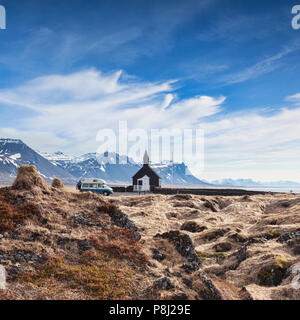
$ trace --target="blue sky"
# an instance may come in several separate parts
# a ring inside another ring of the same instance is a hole
[[[300,143],[299,139],[300,101],[300,31],[291,28],[291,9],[298,1],[192,0],[178,1],[88,0],[48,1],[26,0],[0,0],[0,4],[7,8],[7,29],[0,32],[0,137],[19,137],[33,147],[43,151],[61,150],[73,154],[97,151],[96,133],[99,129],[116,127],[118,120],[128,120],[130,127],[152,128],[177,127],[181,128],[200,127],[205,131],[205,170],[197,175],[209,180],[226,177],[265,180],[287,179],[300,181]],[[167,108],[161,108],[167,100]]]

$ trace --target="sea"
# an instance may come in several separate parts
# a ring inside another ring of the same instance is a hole
[[[290,186],[291,187],[241,187],[241,189],[256,191],[274,192],[283,193],[291,193],[300,194],[300,187],[298,186],[294,187]]]
[[[256,186],[246,187],[242,186],[240,187],[236,186],[232,187],[226,186],[214,186],[210,187],[202,187],[204,190],[204,188],[213,189],[236,189],[254,191],[259,191],[277,193],[291,193],[300,194],[300,187],[298,186],[292,187],[294,186],[281,187],[283,186],[277,187],[272,187]]]

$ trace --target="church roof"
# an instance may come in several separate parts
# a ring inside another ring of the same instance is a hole
[[[148,164],[144,164],[143,167],[132,177],[134,178],[138,176],[142,176],[141,177],[147,174],[147,173],[151,175],[154,175],[161,179],[161,178]]]

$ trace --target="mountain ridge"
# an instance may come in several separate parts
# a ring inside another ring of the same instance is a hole
[[[66,183],[74,183],[75,181],[74,177],[72,176],[62,168],[59,166],[55,165],[43,157],[24,143],[22,140],[18,139],[1,138],[0,141],[0,182],[3,184],[11,184],[15,178],[17,174],[18,168],[23,165],[35,165],[39,173],[43,178],[49,182],[56,177],[60,178]]]
[[[224,178],[226,179],[215,180],[211,181],[211,183],[217,186],[221,186],[240,187],[291,187],[300,186],[300,183],[292,181],[287,180],[270,182],[256,181],[252,179],[238,179]]]
[[[65,184],[70,184],[74,185],[80,178],[88,177],[92,178],[101,178],[112,184],[126,184],[128,185],[132,183],[132,177],[142,166],[136,163],[130,157],[108,152],[103,154],[91,153],[85,154],[81,156],[69,156],[60,151],[53,153],[42,152],[33,150],[20,139],[7,139],[0,139],[0,184],[11,184],[16,176],[18,168],[22,165],[35,165],[40,175],[48,182],[56,178],[62,179]],[[180,164],[175,164],[170,163],[166,164],[154,164],[153,168],[161,177],[164,185],[168,186],[172,185],[185,186],[204,186],[210,184],[201,180],[190,174],[188,168],[184,163]],[[114,165],[108,162],[116,160]]]

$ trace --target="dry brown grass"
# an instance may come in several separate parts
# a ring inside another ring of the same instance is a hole
[[[49,191],[49,187],[47,183],[42,179],[37,170],[35,166],[29,165],[24,165],[24,166],[19,167],[17,176],[12,186],[13,189],[18,190],[30,190],[34,188],[38,188],[42,190],[43,191]]]
[[[117,206],[111,203],[104,203],[99,207],[99,211],[102,212],[110,214],[114,214],[118,210]]]
[[[6,232],[0,243],[0,249],[5,259],[3,263],[9,274],[15,269],[19,270],[19,279],[8,278],[8,290],[0,299],[107,299],[145,298],[170,299],[183,293],[190,299],[204,299],[199,293],[202,287],[209,289],[209,282],[200,279],[198,275],[204,272],[220,292],[223,299],[272,298],[300,297],[291,290],[289,271],[278,286],[263,286],[259,280],[260,271],[291,268],[299,251],[298,238],[279,241],[278,237],[300,230],[299,220],[300,196],[286,195],[260,195],[249,198],[241,197],[223,197],[187,195],[180,196],[154,195],[106,198],[92,193],[67,192],[67,188],[63,191],[40,184],[39,178],[30,176],[27,185],[20,182],[16,183],[19,189],[7,188],[0,189],[0,218],[2,227],[13,232]],[[185,221],[190,221],[208,229],[193,232],[181,231],[189,235],[202,262],[202,269],[188,274],[182,266],[188,263],[187,259],[179,254],[172,243],[154,236],[172,230],[179,230]],[[175,287],[170,291],[158,289],[148,291],[156,280],[167,276]],[[137,228],[143,238],[138,242],[132,232],[119,226],[127,227],[125,213]],[[32,254],[41,255],[43,251],[52,257],[42,265],[38,265],[37,259],[32,259]],[[18,255],[30,256],[16,264]],[[228,250],[223,246],[228,243]]]
[[[103,230],[103,233],[100,235],[91,237],[90,241],[95,248],[100,251],[103,252],[109,256],[127,261],[133,266],[145,266],[147,262],[147,258],[143,252],[141,243],[137,241],[133,233],[129,230],[114,226],[107,230]]]
[[[54,179],[53,180],[51,186],[58,189],[63,189],[64,187],[64,185],[61,179],[56,178]]]
[[[132,270],[125,264],[121,264],[116,260],[95,251],[84,252],[81,260],[81,264],[73,265],[68,262],[62,257],[58,256],[52,259],[47,263],[39,266],[35,272],[28,272],[19,276],[18,280],[26,284],[47,290],[53,288],[54,283],[56,288],[62,287],[66,290],[73,291],[77,290],[92,298],[101,300],[112,299],[126,299],[131,294],[132,290],[131,282],[132,280]]]

